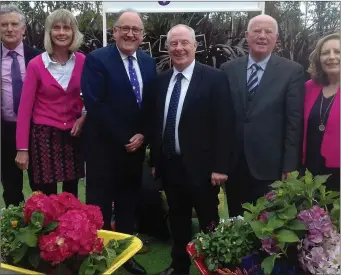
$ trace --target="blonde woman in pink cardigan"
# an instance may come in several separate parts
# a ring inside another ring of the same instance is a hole
[[[314,51],[311,55],[311,62],[309,70],[312,79],[306,83],[305,105],[304,116],[304,132],[303,155],[303,163],[314,175],[331,174],[331,176],[328,180],[327,184],[327,188],[340,192],[340,34],[331,34],[319,40]]]
[[[77,51],[83,40],[83,35],[79,32],[76,19],[70,11],[63,9],[58,9],[46,18],[44,44],[46,52],[31,60],[28,66],[22,92],[18,115],[16,136],[17,146],[17,155],[15,160],[20,169],[24,170],[32,167],[32,180],[34,189],[39,190],[46,194],[52,194],[57,192],[57,182],[63,182],[63,191],[70,192],[77,196],[78,192],[78,179],[84,176],[84,167],[80,152],[80,135],[85,118],[81,112],[80,79],[85,56]]]

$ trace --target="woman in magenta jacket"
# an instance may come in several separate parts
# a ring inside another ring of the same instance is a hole
[[[311,63],[308,71],[311,75],[311,80],[307,81],[305,85],[306,91],[305,95],[304,118],[303,165],[311,171],[313,175],[319,175],[332,174],[328,180],[326,188],[340,192],[340,34],[331,34],[320,39],[310,57]]]
[[[23,86],[17,121],[16,143],[18,152],[15,163],[23,170],[31,166],[33,176],[30,180],[34,189],[39,190],[46,194],[53,194],[57,192],[57,182],[63,182],[63,190],[77,196],[78,190],[78,179],[84,177],[84,163],[81,157],[79,137],[86,117],[82,115],[80,89],[80,79],[85,56],[77,51],[83,40],[83,35],[79,32],[76,17],[69,11],[62,8],[51,13],[46,19],[44,40],[45,52],[31,60],[28,66]]]

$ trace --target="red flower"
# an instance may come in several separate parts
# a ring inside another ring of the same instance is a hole
[[[54,202],[56,205],[57,210],[58,214],[57,217],[61,216],[69,210],[73,210],[82,209],[83,205],[80,200],[73,195],[73,194],[65,192],[62,193],[58,195],[50,195],[50,197]]]
[[[87,216],[90,221],[90,222],[95,224],[97,230],[100,230],[103,226],[104,225],[103,218],[100,208],[98,206],[90,205],[83,205],[83,208],[87,215]]]
[[[53,201],[47,195],[40,193],[39,193],[30,197],[26,202],[24,208],[24,213],[25,223],[29,223],[30,220],[32,215],[35,211],[39,211],[44,214],[44,219],[43,226],[53,221],[57,218],[57,210]]]

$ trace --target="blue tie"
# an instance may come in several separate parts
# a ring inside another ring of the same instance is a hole
[[[21,76],[20,66],[17,57],[17,53],[14,51],[10,51],[9,50],[8,55],[12,57],[13,61],[12,60],[11,71],[12,84],[13,102],[13,110],[17,115],[18,111],[20,100],[22,90],[23,82]]]
[[[128,56],[128,60],[129,64],[128,68],[129,70],[130,81],[139,107],[141,107],[141,105],[142,99],[141,101],[140,87],[137,76],[136,71],[133,65],[133,56]]]
[[[261,67],[255,63],[251,66],[252,69],[251,74],[248,81],[247,85],[247,89],[248,89],[250,95],[253,95],[257,89],[258,87],[258,78],[257,73],[260,68],[261,70]]]
[[[176,119],[179,100],[181,92],[181,81],[183,77],[183,73],[178,73],[176,76],[177,80],[174,86],[168,108],[166,123],[163,140],[164,154],[165,154],[167,158],[171,158],[172,156],[176,154],[175,143],[175,133]]]

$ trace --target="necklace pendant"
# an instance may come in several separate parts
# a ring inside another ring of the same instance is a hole
[[[325,126],[322,124],[319,125],[319,129],[321,132],[325,131]]]

